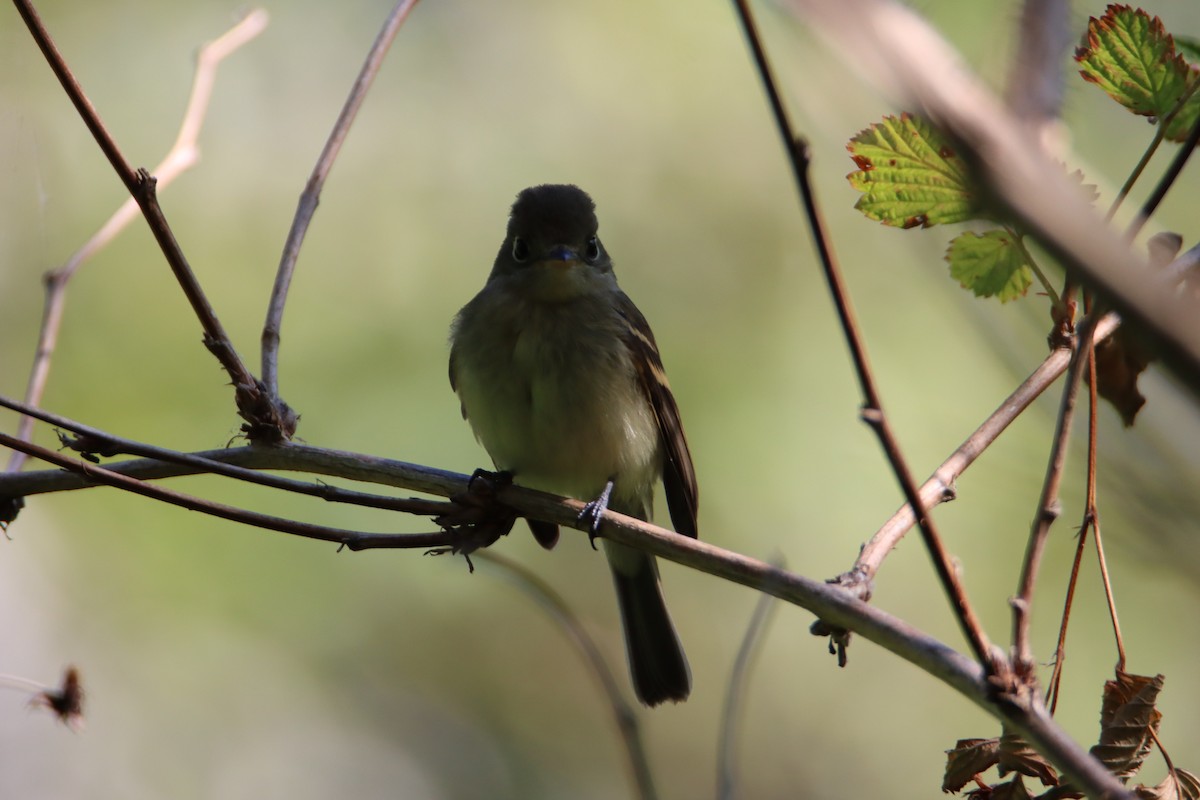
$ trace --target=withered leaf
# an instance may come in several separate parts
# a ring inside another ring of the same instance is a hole
[[[991,800],[1029,800],[1030,796],[1024,785],[1023,781],[1020,776],[1015,776],[1012,780],[992,787]]]
[[[1000,739],[999,770],[1002,777],[1011,771],[1039,779],[1044,786],[1056,786],[1059,782],[1057,771],[1039,754],[1035,751],[1018,735],[1007,733]]]
[[[943,792],[958,792],[977,775],[987,770],[999,762],[1000,739],[994,738],[988,739],[965,739],[957,741],[954,748],[946,751],[947,761],[942,788]]]
[[[1146,402],[1137,385],[1138,377],[1148,366],[1150,359],[1127,333],[1125,328],[1121,328],[1108,338],[1095,346],[1097,381],[1097,393],[1118,411],[1126,428],[1133,425],[1137,414]]]
[[[1200,779],[1194,774],[1182,769],[1176,769],[1174,775],[1168,774],[1164,781],[1154,787],[1139,785],[1133,787],[1134,793],[1144,800],[1198,800],[1200,796]]]
[[[1153,745],[1152,731],[1157,732],[1163,715],[1155,707],[1157,697],[1163,688],[1164,678],[1161,674],[1153,677],[1135,675],[1118,671],[1114,680],[1105,681],[1101,713],[1101,731],[1099,742],[1089,751],[1118,777],[1125,781],[1139,770]]]

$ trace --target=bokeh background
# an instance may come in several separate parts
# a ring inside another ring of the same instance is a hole
[[[689,432],[702,489],[702,536],[753,557],[782,553],[791,568],[818,579],[842,572],[900,498],[871,433],[856,419],[860,398],[755,74],[729,3],[631,0],[484,3],[423,2],[399,36],[328,183],[301,258],[283,328],[282,387],[306,442],[469,472],[486,463],[446,383],[447,323],[485,279],[514,193],[531,183],[573,181],[592,193],[623,286],[653,322]],[[335,547],[222,522],[110,490],[35,497],[0,544],[0,672],[53,681],[67,662],[81,667],[89,694],[87,730],[76,735],[0,690],[0,798],[611,798],[631,792],[613,723],[594,682],[555,625],[494,567],[406,552],[335,553]],[[954,232],[888,230],[854,213],[845,140],[892,109],[866,89],[802,27],[773,8],[758,11],[798,124],[814,142],[814,176],[855,297],[888,409],[917,474],[927,475],[1045,355],[1046,300],[1035,295],[1007,305],[975,299],[949,279],[941,254]],[[270,29],[222,66],[202,141],[203,161],[162,196],[176,233],[242,355],[253,365],[272,277],[298,195],[389,3],[269,3]],[[838,670],[800,608],[779,607],[756,667],[737,743],[742,797],[938,796],[945,751],[960,737],[997,735],[995,722],[932,678],[869,643],[855,641],[848,670]],[[1178,765],[1195,769],[1200,733],[1198,422],[1195,402],[1155,367],[1141,381],[1150,401],[1134,430],[1102,408],[1102,518],[1133,671],[1167,675],[1162,734]],[[45,406],[107,431],[184,450],[223,447],[238,430],[229,389],[150,236],[139,222],[74,280]],[[41,273],[60,264],[123,199],[122,188],[67,102],[13,9],[0,9],[0,393],[23,394],[42,304]],[[173,139],[189,87],[194,50],[234,21],[237,2],[40,2],[45,21],[131,162],[153,166]],[[982,618],[996,641],[1007,642],[1011,596],[1045,463],[1058,392],[1052,389],[959,482],[960,499],[936,512]],[[663,563],[666,592],[693,665],[696,691],[686,704],[639,714],[662,797],[691,799],[713,793],[719,715],[736,650],[758,595],[752,591]],[[565,596],[628,687],[608,571],[579,535],[544,553],[521,528],[496,547],[534,570]],[[1065,100],[1074,157],[1109,200],[1153,130],[1074,77]],[[1083,743],[1095,740],[1101,687],[1116,660],[1090,555],[1074,616],[1060,719]],[[917,4],[997,87],[1012,53],[1017,3],[926,0]],[[879,575],[876,603],[957,647],[964,647],[920,545],[906,540]],[[369,530],[428,530],[431,524],[198,478],[170,485],[269,513]],[[1080,511],[1082,438],[1078,438],[1039,588],[1035,621],[1039,656],[1050,658]],[[1195,241],[1200,188],[1193,169],[1173,190],[1155,223]],[[1157,0],[1169,30],[1200,34],[1200,8],[1191,0]],[[1075,5],[1078,30],[1102,3]],[[1157,784],[1165,768],[1155,756],[1143,778]]]

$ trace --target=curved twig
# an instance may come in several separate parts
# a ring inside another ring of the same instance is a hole
[[[175,142],[154,171],[160,191],[195,163],[200,158],[196,143],[207,112],[217,69],[222,61],[265,29],[269,17],[263,9],[252,11],[223,35],[200,48],[188,103]],[[76,272],[93,256],[105,247],[134,219],[139,208],[131,196],[117,210],[62,266],[47,272],[43,278],[46,294],[38,342],[25,396],[25,404],[32,406],[40,405],[48,378],[66,301],[67,285]],[[16,435],[27,442],[31,440],[34,422],[31,416],[21,416]],[[27,455],[14,450],[7,466],[9,472],[21,469]]]
[[[283,251],[270,298],[261,339],[263,384],[269,397],[278,400],[278,352],[283,311],[298,256],[309,225],[318,205],[321,191],[341,147],[392,42],[417,0],[399,0],[385,21],[371,48],[303,191]]]

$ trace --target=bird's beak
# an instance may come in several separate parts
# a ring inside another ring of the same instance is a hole
[[[579,256],[573,249],[565,245],[553,245],[546,253],[544,260],[548,265],[565,268],[579,261]]]

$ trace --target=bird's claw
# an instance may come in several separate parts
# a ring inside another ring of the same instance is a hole
[[[590,545],[595,550],[595,539],[598,534],[603,515],[607,509],[613,488],[613,481],[609,480],[601,494],[594,500],[588,502],[580,512],[577,519],[581,521],[586,521]]]

